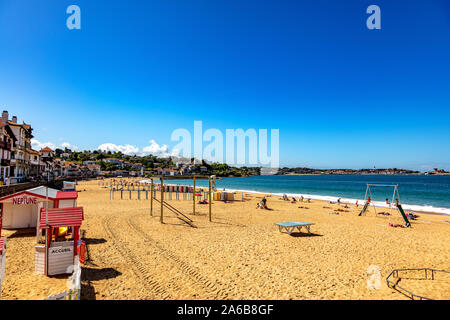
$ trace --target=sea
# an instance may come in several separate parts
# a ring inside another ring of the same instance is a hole
[[[236,177],[226,177],[216,180],[216,188],[220,190],[270,194],[277,196],[285,194],[291,197],[302,197],[336,202],[340,197],[341,202],[363,204],[366,197],[367,184],[397,185],[399,194],[394,194],[394,187],[371,186],[369,195],[376,206],[387,207],[386,198],[391,202],[398,197],[404,209],[420,212],[438,213],[450,215],[450,175],[276,175],[266,176]],[[192,186],[192,179],[175,180],[166,180],[166,184]],[[196,187],[208,187],[208,180],[196,179]]]

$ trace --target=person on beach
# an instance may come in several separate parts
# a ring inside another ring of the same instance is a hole
[[[265,197],[257,204],[257,209],[265,209],[269,210],[269,208],[268,208],[266,203],[267,201]]]
[[[356,206],[358,209],[358,200],[356,200]]]
[[[300,198],[300,202],[303,202],[304,198],[302,195]]]
[[[341,198],[338,198],[337,202],[339,206],[341,203]]]
[[[293,197],[291,203],[296,203],[296,201],[295,197]]]

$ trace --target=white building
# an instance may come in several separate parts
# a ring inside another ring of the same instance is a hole
[[[8,120],[8,112],[3,110],[2,117],[2,122],[7,123],[11,128],[16,138],[12,148],[11,159],[11,167],[10,169],[11,183],[15,183],[22,182],[26,178],[29,173],[30,168],[30,161],[28,151],[31,147],[32,129],[30,125],[23,123],[21,124],[17,123],[17,117],[13,116],[11,121]]]

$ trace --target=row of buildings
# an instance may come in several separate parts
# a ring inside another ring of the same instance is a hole
[[[100,174],[100,165],[95,164],[83,165],[59,159],[55,159],[53,150],[47,147],[40,150],[34,150],[31,145],[31,140],[33,137],[33,129],[30,124],[18,122],[17,116],[13,116],[10,120],[8,111],[3,110],[0,124],[0,184],[13,184],[33,180],[71,176],[95,176]]]
[[[109,176],[107,175],[122,176],[149,176],[153,175],[168,176],[178,176],[191,175],[195,170],[195,165],[188,162],[177,162],[175,165],[168,168],[157,167],[147,171],[142,163],[131,163],[127,161],[119,159],[111,158],[107,158],[102,160],[103,162],[112,164],[118,168],[117,170],[111,172],[101,171],[99,175]],[[208,170],[206,166],[200,166],[200,173],[207,173]],[[95,164],[95,161],[86,161],[82,163],[89,165],[91,162]]]
[[[32,132],[33,130],[29,124],[24,123],[18,123],[16,115],[9,119],[8,111],[3,111],[0,124],[0,180],[4,183],[15,183],[20,182],[37,171],[39,170],[40,163],[39,159],[38,152],[31,148],[31,140],[33,137]]]
[[[101,171],[101,167],[95,159],[78,163],[69,161],[70,153],[63,153],[56,159],[54,151],[48,147],[37,150],[33,149],[31,143],[33,136],[33,129],[30,124],[18,122],[17,116],[14,116],[10,119],[8,111],[3,110],[0,124],[0,184],[13,184],[32,180],[49,179],[54,179],[60,177],[89,177],[103,175],[159,175],[170,176],[189,175],[193,173],[196,166],[188,161],[180,161],[170,168],[164,168],[158,167],[151,170],[147,170],[142,163],[131,163],[124,160],[111,158],[103,159],[102,162],[112,164],[118,168],[112,172]],[[208,169],[204,166],[200,166],[200,173],[206,173]]]

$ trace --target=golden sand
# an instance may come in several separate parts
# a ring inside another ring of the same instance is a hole
[[[421,215],[418,220],[412,222],[412,228],[388,228],[389,218],[369,214],[363,218],[357,216],[361,208],[350,207],[349,212],[341,212],[337,215],[327,214],[337,209],[346,210],[341,206],[316,200],[311,203],[291,203],[272,196],[267,198],[270,210],[255,209],[262,195],[246,194],[250,201],[226,203],[214,200],[212,222],[208,222],[208,205],[196,205],[196,216],[192,215],[192,201],[172,200],[168,202],[194,220],[195,229],[176,218],[172,212],[164,210],[164,225],[159,222],[160,211],[158,203],[154,202],[154,217],[150,216],[149,200],[109,200],[109,189],[99,186],[96,181],[78,183],[79,205],[84,207],[85,217],[82,228],[86,231],[85,238],[88,248],[89,261],[83,268],[82,298],[89,299],[408,299],[405,296],[387,287],[385,279],[394,268],[430,268],[450,270],[450,224],[441,221],[447,217],[435,215]],[[65,289],[65,279],[45,277],[33,274],[34,260],[33,253],[34,235],[8,238],[6,275],[2,290],[2,299],[41,299]],[[450,277],[443,277],[432,281],[401,280],[403,285],[411,287],[414,293],[437,299],[450,299]],[[311,228],[312,235],[280,233],[274,223],[300,220],[315,223]],[[368,289],[366,270],[371,264],[381,268],[381,286],[379,290]]]

